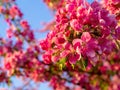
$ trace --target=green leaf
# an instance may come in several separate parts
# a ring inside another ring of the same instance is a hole
[[[81,68],[84,70],[86,70],[87,64],[88,66],[88,61],[84,59],[82,59],[80,60]]]
[[[63,64],[59,64],[59,69],[62,70],[63,70]]]
[[[62,64],[66,62],[66,57],[65,57],[61,59],[60,58],[59,63],[63,63]]]
[[[73,70],[75,68],[74,64],[71,64]]]
[[[100,85],[101,89],[102,90],[108,90],[108,83],[107,83],[103,81],[102,81]]]
[[[60,59],[58,63],[57,63],[59,67],[60,70],[64,70],[62,69],[65,68],[66,58],[65,57],[61,59]]]

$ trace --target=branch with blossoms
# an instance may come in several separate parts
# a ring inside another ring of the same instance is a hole
[[[5,82],[6,83],[10,85],[11,81],[11,77],[17,76],[20,77],[29,77],[33,78],[34,77],[33,73],[32,69],[33,70],[31,66],[34,65],[35,65],[37,69],[39,64],[40,67],[40,62],[38,58],[38,57],[40,53],[40,49],[37,43],[36,42],[34,34],[29,25],[27,21],[23,19],[23,15],[19,8],[18,8],[16,3],[15,0],[2,0],[0,3],[1,3],[0,8],[0,13],[2,18],[4,18],[9,27],[6,31],[6,33],[7,37],[0,37],[0,56],[1,60],[0,67],[1,68],[0,73],[0,82],[3,83]],[[27,55],[29,55],[29,59],[28,60]],[[36,70],[34,66],[34,71]],[[27,44],[26,46],[24,45]],[[31,71],[31,76],[30,74]],[[39,68],[38,70],[40,70]]]
[[[77,85],[78,84],[80,88],[85,88],[86,90],[90,89],[91,90],[97,89],[106,90],[112,90],[114,89],[119,90],[119,80],[120,60],[119,53],[120,55],[120,40],[119,35],[120,37],[119,16],[119,1],[107,0],[102,0],[102,2],[93,1],[91,4],[84,0],[66,0],[66,2],[59,1],[45,0],[49,7],[50,7],[57,11],[56,14],[56,22],[54,28],[54,30],[50,32],[47,36],[47,38],[41,41],[41,47],[45,52],[43,55],[43,61],[48,64],[54,63],[55,64],[63,71],[67,68],[67,73],[69,77],[70,75],[70,79],[74,79],[74,70],[78,73],[75,75],[80,74],[75,80]],[[67,82],[73,82],[70,80],[64,80]],[[58,5],[56,9],[53,4]],[[55,3],[58,2],[58,4]],[[72,73],[73,75],[70,74]],[[83,77],[82,79],[80,78]],[[78,82],[77,81],[78,78]]]
[[[5,82],[8,84],[10,83],[11,77],[16,76],[25,78],[29,78],[37,83],[38,82],[43,82],[47,81],[50,82],[50,86],[53,87],[53,90],[84,90],[82,89],[89,90],[119,90],[120,88],[120,31],[119,16],[120,9],[119,0],[113,1],[115,0],[103,0],[99,2],[94,0],[91,4],[85,0],[43,0],[48,6],[55,14],[55,20],[52,22],[46,25],[43,31],[50,30],[46,38],[39,42],[36,37],[35,39],[34,33],[31,29],[27,21],[23,20],[23,15],[17,6],[14,0],[2,0],[0,8],[0,13],[4,18],[10,27],[7,31],[7,39],[1,37],[0,42],[0,55],[2,59],[0,71],[0,82]],[[25,43],[27,43],[27,48],[24,47]]]

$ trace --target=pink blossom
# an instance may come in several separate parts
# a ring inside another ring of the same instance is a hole
[[[45,53],[43,56],[44,63],[46,64],[50,64],[51,62],[51,54],[49,53]]]
[[[83,32],[82,37],[81,35],[81,40],[85,41],[83,42],[88,42],[91,38],[91,36],[89,32]]]
[[[68,59],[70,63],[71,64],[75,64],[76,62],[76,61],[80,60],[81,56],[81,55],[76,53],[74,54],[73,55],[72,53],[68,55]]]
[[[17,16],[22,17],[23,14],[21,12],[18,8],[17,6],[13,6],[11,7],[9,12],[13,19],[14,18]]]
[[[75,50],[78,48],[76,47],[81,48],[82,46],[82,40],[80,39],[74,39],[73,42],[72,42]]]
[[[7,32],[7,37],[10,38],[13,36],[13,30],[12,29],[8,29]]]
[[[43,50],[48,50],[48,41],[46,40],[42,40],[41,42],[40,40],[40,45]]]
[[[75,9],[75,5],[73,4],[67,4],[65,8],[66,8],[66,11],[71,12]]]
[[[26,20],[22,20],[20,23],[24,30],[25,29],[29,29],[30,27],[27,21]]]
[[[76,19],[74,19],[70,21],[70,24],[73,29],[77,31],[81,31],[81,26],[78,20]]]

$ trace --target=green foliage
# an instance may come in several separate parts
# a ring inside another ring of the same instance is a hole
[[[61,59],[60,59],[58,63],[57,63],[59,67],[60,70],[64,70],[62,69],[65,68],[66,58],[65,57]]]

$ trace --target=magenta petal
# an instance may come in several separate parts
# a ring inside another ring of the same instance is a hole
[[[46,53],[46,54],[43,55],[43,57],[44,63],[49,64],[51,63],[51,55]]]
[[[115,34],[118,40],[119,39],[120,41],[120,27],[119,27],[115,30]]]
[[[91,57],[95,57],[95,53],[96,54],[94,50],[89,50],[86,52],[87,56],[93,58]]]
[[[81,30],[81,26],[78,20],[76,19],[74,19],[70,21],[70,24],[73,29],[77,31],[80,31]]]
[[[52,60],[51,58],[52,62],[56,63],[54,62],[57,62],[59,60],[59,56],[52,56]]]
[[[76,53],[77,54],[69,54],[68,58],[69,60],[70,65],[71,64],[75,64],[77,60],[79,60],[81,55]]]
[[[77,47],[80,48],[82,44],[82,40],[80,39],[74,39],[72,43],[73,43],[73,46],[76,51]]]
[[[88,42],[91,38],[91,36],[89,32],[83,32],[82,36],[81,37],[82,40],[86,42]]]

